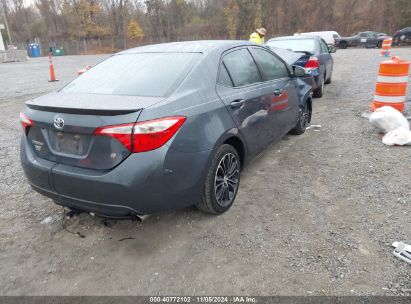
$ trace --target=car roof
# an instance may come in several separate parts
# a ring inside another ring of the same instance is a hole
[[[311,32],[304,32],[300,34],[303,35],[308,35],[306,36],[312,35],[316,35],[318,33],[330,33],[334,34],[337,33],[338,35],[338,32],[334,31],[313,31]],[[295,36],[299,36],[298,34]]]
[[[247,41],[233,40],[199,40],[201,41],[196,41],[174,42],[143,46],[134,48],[119,52],[118,54],[144,53],[155,52],[167,53],[168,52],[188,52],[209,53],[213,51],[220,50],[228,49],[234,47],[246,45],[258,45]]]
[[[295,36],[284,36],[272,38],[267,41],[270,42],[268,41],[278,40],[288,40],[305,39],[320,39],[320,37],[316,35],[299,35]]]

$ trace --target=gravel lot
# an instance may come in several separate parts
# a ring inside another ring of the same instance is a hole
[[[288,136],[268,150],[243,171],[240,190],[234,206],[225,214],[217,217],[205,215],[193,209],[153,215],[144,222],[110,221],[105,225],[101,220],[85,214],[65,221],[66,229],[85,235],[83,239],[63,229],[61,224],[62,208],[32,190],[26,182],[19,161],[19,142],[21,133],[17,115],[29,98],[58,88],[75,76],[77,68],[103,60],[104,56],[69,56],[55,58],[56,73],[61,82],[48,83],[48,64],[46,58],[33,59],[27,62],[0,64],[0,190],[0,295],[234,295],[239,294],[262,295],[411,295],[411,267],[393,256],[391,242],[401,240],[411,244],[411,147],[388,147],[381,144],[381,138],[361,115],[368,107],[373,95],[379,62],[383,60],[376,49],[346,49],[335,53],[333,83],[327,86],[324,98],[315,100],[313,124],[321,124],[321,128],[308,130],[303,136]],[[393,53],[411,61],[410,48],[393,49]],[[42,224],[46,218],[51,221]]]

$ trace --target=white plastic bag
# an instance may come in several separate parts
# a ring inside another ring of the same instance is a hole
[[[376,109],[374,113],[371,114],[369,118],[369,122],[376,128],[383,133],[387,133],[395,129],[399,128],[403,128],[409,130],[409,124],[406,118],[402,114],[402,113],[392,107],[388,106],[383,106],[383,107]]]
[[[383,143],[390,146],[397,145],[411,145],[411,131],[407,128],[400,127],[393,130],[392,130],[385,135],[384,136],[382,140]]]

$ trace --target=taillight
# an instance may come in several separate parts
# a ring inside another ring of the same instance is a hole
[[[117,125],[111,126],[101,127],[96,130],[94,134],[97,135],[103,135],[115,138],[116,139],[122,143],[128,150],[132,151],[132,137],[131,139],[134,123],[130,123],[132,124],[127,124]]]
[[[311,56],[307,62],[304,67],[307,68],[318,68],[320,64],[319,65],[319,61],[317,57]]]
[[[27,127],[29,127],[33,126],[33,122],[32,121],[26,114],[22,113],[20,113],[20,122],[22,126],[23,131],[26,135],[27,133]]]
[[[178,116],[173,117],[169,117],[148,121],[136,123],[134,127],[134,146],[133,152],[141,152],[153,150],[158,148],[165,144],[175,134],[185,121],[187,117]]]
[[[94,134],[99,135],[109,136],[114,138],[121,142],[130,152],[134,153],[154,150],[164,145],[169,139],[175,135],[175,134],[185,121],[187,117],[179,116],[175,116],[169,117],[135,123],[101,127],[96,130]]]

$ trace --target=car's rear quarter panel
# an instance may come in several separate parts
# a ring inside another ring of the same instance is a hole
[[[198,200],[203,190],[204,180],[215,151],[225,138],[233,135],[229,132],[237,129],[225,106],[215,91],[219,59],[222,52],[218,51],[207,55],[197,64],[172,96],[142,111],[138,121],[149,120],[153,118],[178,115],[187,117],[186,121],[174,137],[166,144],[169,148],[162,166],[167,176],[164,186],[173,192],[173,196],[180,202],[181,206],[193,204]]]

